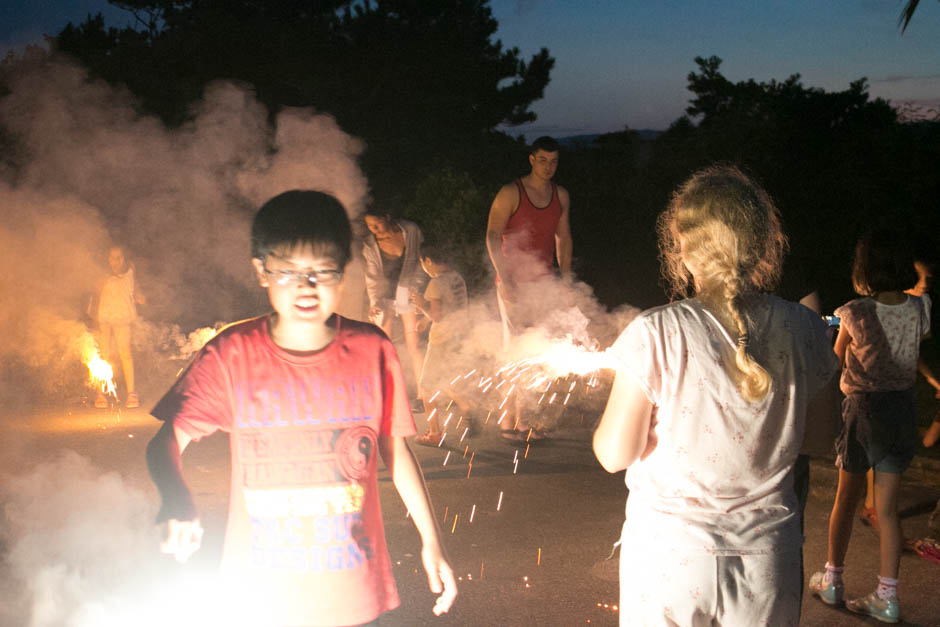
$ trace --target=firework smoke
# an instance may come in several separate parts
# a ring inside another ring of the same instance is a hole
[[[147,300],[133,334],[138,371],[160,373],[166,358],[187,343],[189,330],[264,312],[268,305],[252,282],[249,261],[249,223],[254,210],[269,197],[291,188],[315,189],[333,193],[354,216],[360,213],[367,198],[367,184],[356,162],[363,144],[342,132],[331,117],[304,108],[280,111],[271,126],[267,113],[248,88],[227,83],[210,84],[186,124],[171,130],[155,118],[141,115],[133,98],[124,90],[90,79],[84,69],[55,58],[7,65],[2,79],[10,91],[0,99],[0,133],[8,147],[0,161],[0,259],[9,270],[0,277],[0,322],[6,337],[0,348],[0,403],[15,403],[25,398],[60,397],[81,379],[81,364],[70,347],[92,322],[87,302],[107,270],[108,245],[122,244]]]

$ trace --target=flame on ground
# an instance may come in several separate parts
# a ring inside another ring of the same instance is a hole
[[[100,392],[116,397],[116,389],[113,377],[114,375],[112,366],[105,360],[100,355],[97,342],[91,333],[86,333],[82,339],[82,360],[89,369],[89,382]]]

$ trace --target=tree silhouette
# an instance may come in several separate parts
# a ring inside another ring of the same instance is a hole
[[[516,48],[506,49],[493,37],[498,27],[486,0],[377,0],[357,1],[242,0],[108,0],[113,4],[132,12],[138,22],[135,28],[107,28],[100,14],[76,26],[69,23],[54,40],[58,48],[79,58],[96,74],[109,81],[127,84],[146,106],[173,124],[188,116],[188,107],[208,82],[217,79],[239,80],[253,85],[262,101],[274,110],[283,106],[310,105],[335,115],[344,127],[369,139],[439,143],[492,130],[501,124],[516,125],[536,119],[530,104],[541,98],[554,62],[545,48],[524,62]]]
[[[208,83],[221,78],[250,85],[272,113],[286,106],[310,106],[333,115],[345,131],[365,139],[368,147],[363,163],[376,197],[401,207],[418,180],[445,164],[465,171],[490,158],[491,147],[505,143],[493,138],[499,125],[516,125],[536,119],[530,105],[542,97],[555,61],[544,48],[527,60],[494,38],[498,25],[486,0],[144,0],[108,0],[135,15],[136,26],[119,29],[107,26],[100,14],[77,25],[69,24],[53,39],[57,49],[78,58],[96,77],[127,86],[140,100],[142,108],[172,125],[183,123]]]

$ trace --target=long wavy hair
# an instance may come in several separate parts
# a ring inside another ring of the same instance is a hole
[[[745,400],[758,400],[766,397],[772,382],[771,376],[747,350],[751,334],[747,313],[748,302],[757,292],[773,290],[779,280],[784,255],[789,244],[782,230],[778,210],[768,194],[735,166],[717,165],[698,171],[674,193],[670,204],[659,218],[657,227],[663,276],[671,290],[673,298],[687,297],[693,292],[738,332],[734,363],[727,365]]]

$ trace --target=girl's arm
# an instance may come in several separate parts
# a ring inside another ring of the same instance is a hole
[[[384,293],[385,281],[381,258],[373,235],[368,235],[366,239],[363,243],[362,251],[365,268],[365,282],[371,310],[375,310],[383,305],[382,300],[382,294]]]
[[[434,594],[439,594],[432,611],[436,615],[444,614],[449,610],[457,595],[457,586],[453,571],[446,557],[440,538],[440,532],[431,507],[430,498],[419,466],[411,450],[403,437],[397,436],[379,435],[379,449],[395,486],[419,533],[422,543],[422,561],[427,574],[430,588]]]
[[[845,356],[847,348],[852,339],[845,326],[840,326],[839,331],[834,346],[834,350],[839,362],[840,368],[843,368],[845,363]]]
[[[593,449],[600,464],[609,472],[624,470],[637,460],[649,454],[648,445],[652,441],[650,437],[651,418],[653,414],[653,405],[637,382],[629,375],[622,371],[618,371],[615,376],[609,400],[593,437]]]

